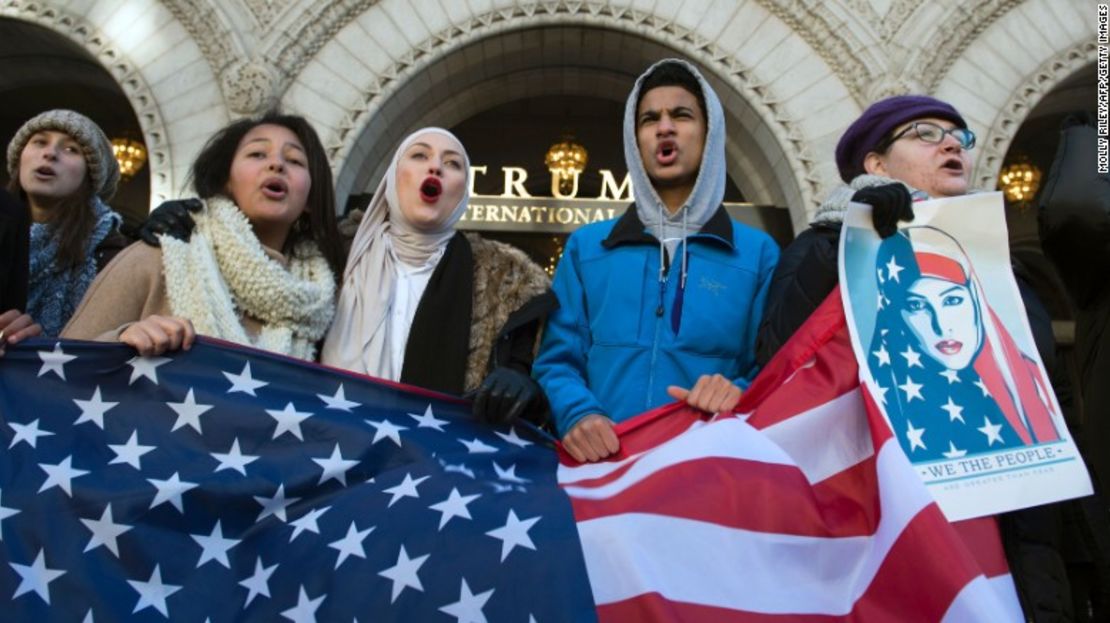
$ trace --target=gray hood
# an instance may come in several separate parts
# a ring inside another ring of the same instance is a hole
[[[623,132],[625,157],[639,218],[658,240],[685,236],[687,232],[696,232],[709,220],[723,200],[726,177],[723,110],[718,97],[699,71],[691,64],[680,59],[664,59],[651,66],[638,78],[627,100],[624,117]],[[655,68],[664,63],[678,63],[695,75],[701,89],[706,108],[707,132],[699,173],[693,189],[684,206],[672,215],[667,210],[651,183],[640,158],[636,136],[636,110],[642,83]]]

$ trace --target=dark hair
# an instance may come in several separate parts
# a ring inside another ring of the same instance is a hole
[[[94,196],[94,191],[91,177],[86,169],[83,181],[77,191],[61,200],[50,212],[46,223],[50,235],[57,238],[58,248],[54,263],[57,268],[63,270],[78,268],[85,262],[91,241],[90,237],[97,221],[91,202]],[[9,183],[7,190],[29,206],[29,200],[19,181],[18,170]]]
[[[192,166],[189,177],[197,196],[206,199],[218,195],[226,196],[232,163],[243,137],[253,129],[262,125],[275,125],[283,127],[294,133],[304,147],[311,184],[304,211],[293,225],[282,252],[292,255],[297,244],[306,240],[314,240],[336,276],[337,283],[341,280],[345,259],[342,241],[337,228],[336,205],[332,175],[325,150],[317,134],[307,120],[300,116],[271,111],[257,117],[238,120],[219,130],[202,148]]]
[[[695,96],[699,105],[703,118],[708,119],[708,114],[704,97],[701,86],[696,76],[683,65],[676,62],[666,62],[657,66],[642,82],[638,93],[636,107],[638,112],[640,102],[646,93],[652,89],[665,86],[677,86],[686,90]]]

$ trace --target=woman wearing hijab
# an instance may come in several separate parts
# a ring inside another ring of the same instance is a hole
[[[343,278],[337,312],[320,357],[324,364],[452,394],[470,394],[474,399],[474,414],[490,422],[506,422],[522,415],[538,423],[545,419],[543,394],[529,375],[540,323],[553,303],[546,274],[518,249],[471,234],[465,235],[454,228],[467,207],[470,163],[462,144],[448,130],[427,127],[412,134],[401,143],[366,212],[355,210],[341,225],[357,227]],[[171,201],[155,209],[140,235],[151,245],[170,237],[189,238],[195,205],[189,201]]]
[[[908,457],[915,461],[944,459],[1057,440],[1059,436],[1051,418],[1052,406],[1047,393],[1051,391],[1035,361],[1020,351],[1010,333],[981,295],[982,289],[968,259],[959,244],[947,234],[932,227],[911,227],[882,241],[876,260],[879,291],[884,300],[878,314],[868,362],[873,380],[885,389],[884,405],[894,431]],[[903,391],[901,387],[916,387],[918,391]]]
[[[34,322],[41,326],[41,333],[56,337],[71,316],[96,276],[129,241],[117,231],[122,218],[105,203],[114,195],[119,178],[119,169],[108,138],[92,120],[74,111],[58,109],[44,112],[27,121],[14,135],[7,148],[8,171],[11,179],[9,191],[29,208],[31,225],[27,245],[20,244],[28,257],[27,272],[22,273],[21,283],[12,285],[12,291],[25,291],[26,315],[6,306],[0,308],[0,333],[5,334],[3,342],[8,343],[33,333]],[[26,208],[20,207],[11,209],[24,222]]]
[[[146,356],[190,346],[196,333],[311,360],[334,315],[336,277],[341,264],[331,174],[326,155],[316,133],[303,117],[270,113],[258,118],[238,120],[219,131],[202,149],[192,168],[193,187],[205,203],[196,217],[196,230],[188,243],[164,236],[161,250],[138,243],[129,247],[100,275],[65,330],[62,337],[125,342]]]
[[[457,137],[440,128],[423,128],[406,137],[399,146],[360,223],[349,254],[336,316],[321,353],[321,363],[452,394],[477,391],[475,412],[489,420],[509,421],[526,411],[535,415],[542,392],[528,374],[549,284],[546,274],[520,251],[509,246],[456,231],[455,226],[466,210],[469,184],[469,159]]]

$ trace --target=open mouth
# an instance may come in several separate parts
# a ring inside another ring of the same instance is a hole
[[[955,340],[942,340],[935,344],[936,348],[942,353],[949,356],[957,354],[962,350],[963,343]]]
[[[288,194],[288,186],[286,182],[278,178],[270,178],[265,181],[262,186],[261,191],[267,198],[275,200],[281,200]]]
[[[435,203],[442,194],[442,183],[438,178],[429,176],[423,181],[420,187],[420,195],[422,200],[427,203]]]
[[[677,160],[678,148],[674,141],[666,140],[659,143],[655,154],[657,163],[664,166],[672,164]]]
[[[957,158],[949,158],[943,163],[941,168],[952,173],[963,174],[964,170],[964,166],[961,160]]]
[[[44,165],[34,169],[34,173],[41,178],[52,178],[56,176],[56,173],[52,167]]]

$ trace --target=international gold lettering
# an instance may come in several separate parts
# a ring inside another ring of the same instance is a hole
[[[602,169],[599,170],[602,180],[602,187],[598,199],[603,200],[634,201],[630,177],[627,172],[619,186],[613,174],[610,170]]]
[[[475,183],[478,176],[480,174],[484,175],[487,171],[488,166],[484,165],[479,166],[470,166],[470,175],[469,194],[473,195],[477,194],[475,190]]]
[[[500,197],[513,198],[532,198],[524,186],[528,176],[527,171],[519,167],[502,167],[504,178],[503,191]]]
[[[562,175],[556,173],[552,173],[551,178],[551,190],[553,197],[561,199],[571,199],[576,197],[578,192],[579,172],[572,172],[571,189],[568,193],[562,193],[561,188]]]

